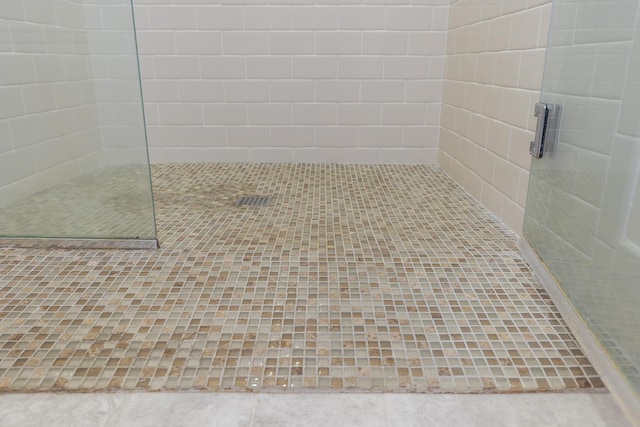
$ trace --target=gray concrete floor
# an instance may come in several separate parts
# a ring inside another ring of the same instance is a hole
[[[151,426],[156,427],[199,426],[365,426],[369,427],[386,426],[546,426],[614,427],[631,425],[609,393],[465,394],[439,394],[309,393],[305,394],[277,393],[186,393],[57,394],[46,393],[26,394],[8,394],[0,396],[0,425],[4,427],[55,426]]]

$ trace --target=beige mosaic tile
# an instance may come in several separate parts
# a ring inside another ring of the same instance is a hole
[[[514,392],[602,387],[602,383],[552,303],[516,250],[515,236],[436,168],[423,166],[208,164],[154,165],[154,184],[161,249],[155,251],[0,249],[0,389],[6,391],[47,390],[85,391],[110,390],[329,390],[447,392]],[[269,207],[234,206],[241,195],[264,195],[274,197]]]
[[[154,239],[156,234],[150,188],[149,169],[147,165],[128,165],[124,166],[108,166],[69,180],[5,206],[0,202],[0,237],[36,238],[41,237],[64,238],[120,239],[125,238]]]

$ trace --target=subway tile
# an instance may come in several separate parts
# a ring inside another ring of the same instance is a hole
[[[11,38],[9,30],[9,26],[8,22],[0,22],[0,52],[10,52],[13,50]]]
[[[344,103],[338,105],[337,124],[342,125],[375,125],[380,124],[380,105],[374,104],[352,104]]]
[[[402,5],[404,6],[388,6],[386,9],[386,19],[385,28],[388,30],[418,31],[431,29],[431,25],[432,7]]]
[[[425,106],[422,104],[383,104],[381,107],[381,123],[387,125],[423,125],[425,122]]]
[[[2,2],[0,9],[0,16],[5,19],[16,20],[25,20],[25,11],[23,2],[13,1]]]
[[[151,27],[156,30],[187,30],[195,28],[197,20],[196,7],[168,5],[170,6],[156,6],[149,9],[149,17]]]
[[[0,119],[4,119],[23,115],[25,112],[25,102],[19,86],[0,86],[0,98],[3,100],[0,103]]]
[[[379,149],[358,147],[359,148],[341,148],[339,152],[337,163],[352,165],[368,165],[380,163]]]
[[[292,109],[291,105],[285,104],[250,104],[248,107],[248,112],[249,124],[260,125],[283,125],[292,124]]]
[[[446,55],[446,47],[447,31],[433,31],[415,32],[413,31],[408,33],[408,55]]]
[[[292,75],[292,59],[288,57],[255,56],[247,58],[247,77],[251,79],[291,79]]]
[[[470,169],[473,169],[474,164],[476,164],[476,159],[478,155],[478,152],[482,150],[482,148],[478,147],[474,142],[466,138],[460,138],[460,152],[459,161],[465,166]]]
[[[267,147],[271,145],[270,130],[269,126],[238,126],[236,127],[228,127],[227,132],[227,142],[229,147]]]
[[[388,56],[384,58],[384,77],[392,79],[424,79],[428,77],[428,73],[429,59],[426,57],[390,57]]]
[[[503,206],[504,202],[507,198],[494,187],[488,184],[483,182],[482,193],[479,201],[492,213],[497,217],[500,218],[502,217]]]
[[[317,80],[315,84],[315,100],[318,102],[358,102],[360,99],[360,87],[361,83],[357,81],[340,80]]]
[[[386,31],[384,32],[365,32],[363,36],[363,54],[368,55],[406,55],[408,48],[408,32],[392,31]]]
[[[522,232],[525,212],[523,207],[510,199],[506,198],[503,204],[502,213],[500,219],[517,234],[521,236]]]
[[[74,132],[75,129],[74,124],[74,117],[72,112],[68,110],[53,110],[46,113],[41,113],[46,121],[47,133],[52,137],[56,137],[66,135]]]
[[[509,48],[514,50],[517,49],[537,48],[537,39],[540,29],[541,15],[542,11],[539,7],[526,10],[522,11],[513,15],[510,33],[509,34]]]
[[[56,25],[56,11],[59,13],[65,12],[70,13],[74,5],[55,3],[51,0],[44,0],[39,2],[33,1],[23,1],[25,15],[24,16],[26,21],[49,25]],[[73,23],[82,22],[79,20],[71,21]],[[15,5],[14,7],[9,6],[9,9],[15,9]],[[7,3],[12,3],[12,1],[8,1]],[[64,23],[64,18],[62,18],[62,19]]]
[[[307,31],[284,32],[273,31],[269,32],[270,55],[310,55],[315,53],[315,36],[313,32]]]
[[[403,127],[402,146],[407,147],[419,147],[438,148],[438,144],[439,126],[407,126]]]
[[[338,154],[337,150],[325,148],[298,148],[293,151],[293,161],[296,163],[307,163],[311,164],[326,163],[338,163],[340,158]]]
[[[143,80],[143,92],[145,101],[150,102],[175,102],[189,100],[188,97],[183,98],[180,94],[179,86],[177,81],[169,80]],[[185,83],[184,80],[181,85]]]
[[[518,195],[516,202],[519,206],[524,207],[526,203],[527,194],[528,190],[529,177],[530,175],[528,170],[521,169],[520,174],[519,184]]]
[[[262,31],[231,31],[223,33],[223,53],[226,55],[263,55],[269,53],[269,33]]]
[[[381,57],[353,56],[344,56],[338,58],[338,78],[345,79],[381,79],[383,76],[383,58]]]
[[[228,56],[213,56],[211,57],[203,57],[199,58],[199,69],[202,78],[219,79],[239,79],[246,78],[246,60],[244,57]]]
[[[302,56],[293,58],[293,78],[304,78],[333,79],[337,78],[338,71],[337,58],[335,57],[328,57]]]
[[[182,126],[152,125],[147,127],[148,141],[152,147],[171,147],[182,146],[183,137]]]
[[[521,51],[520,69],[518,75],[518,87],[523,89],[538,90],[541,88],[543,75],[545,55],[546,49],[534,49],[534,50]]]
[[[6,37],[6,50],[2,50],[3,53],[8,53],[13,51],[15,53],[42,53],[46,51],[46,35],[43,25],[24,22],[9,22],[8,27],[5,27],[6,34],[0,37]]]
[[[390,164],[410,164],[423,163],[422,159],[425,154],[423,150],[415,148],[380,148],[380,158],[385,159],[385,163]]]
[[[339,6],[326,5],[306,6],[302,5],[293,7],[293,29],[298,30],[310,31],[311,30],[335,30],[338,26],[338,14]]]
[[[227,146],[227,135],[225,127],[207,126],[182,126],[182,135],[185,145],[197,147],[222,147]]]
[[[269,81],[237,80],[229,80],[224,83],[225,88],[225,100],[228,102],[242,102],[246,103],[263,102],[269,102]]]
[[[193,79],[200,78],[201,74],[199,61],[197,57],[164,56],[156,56],[154,59],[154,68],[156,77],[162,79]]]
[[[64,167],[69,165],[64,165],[67,159],[64,139],[52,139],[39,144],[33,150],[35,169],[40,172],[44,172],[61,166]],[[45,184],[41,184],[34,188],[35,191],[41,190],[45,185],[50,185],[51,182]]]
[[[250,162],[269,163],[289,163],[293,162],[294,155],[292,150],[283,148],[271,147],[267,148],[252,148],[250,152]]]
[[[413,81],[406,81],[406,102],[412,102],[439,103],[442,97],[443,85],[442,80],[437,80]]]
[[[182,55],[216,55],[222,53],[222,33],[213,31],[212,32],[200,31],[196,32],[188,31],[180,31],[175,33],[176,41],[176,52],[178,52]]]
[[[274,126],[271,130],[271,135],[272,145],[275,147],[296,147],[313,146],[314,142],[314,128],[309,126]]]
[[[208,103],[224,102],[225,98],[224,83],[219,80],[183,80],[178,82],[179,101],[187,103],[193,102]]]
[[[358,127],[352,126],[324,126],[316,128],[316,138],[315,143],[317,147],[357,147],[358,141]]]
[[[498,157],[495,160],[495,170],[492,184],[494,184],[496,188],[512,200],[516,201],[519,188],[520,168],[505,159]]]
[[[0,170],[4,171],[0,177],[0,186],[4,186],[21,180],[31,175],[35,172],[35,164],[31,149],[27,148],[18,150],[14,150],[0,154]]]
[[[316,33],[316,53],[320,55],[354,55],[361,54],[363,49],[362,33],[358,31],[347,32],[343,31],[324,31]]]
[[[494,78],[494,83],[499,86],[513,88],[518,86],[518,79],[520,67],[520,51],[514,51],[512,52],[501,53],[497,55],[496,62],[496,66]]]
[[[234,163],[238,163],[249,162],[251,159],[251,149],[243,147],[229,147],[227,148],[207,148],[205,160],[209,162]],[[169,154],[166,158],[171,158]]]
[[[221,104],[206,104],[203,106],[204,118],[204,123],[208,125],[241,125],[248,124],[247,106],[243,104]]]
[[[359,5],[357,6],[343,6],[339,8],[339,13],[338,28],[341,30],[379,30],[384,28],[385,22],[385,8],[382,6],[369,6],[365,8]]]
[[[54,137],[54,135],[49,135],[46,123],[45,117],[39,114],[35,114],[17,118],[13,118],[10,123],[11,134],[14,147],[19,148],[30,146]]]
[[[405,88],[408,83],[402,80],[369,80],[361,82],[361,100],[364,102],[401,102],[405,101]]]
[[[31,55],[15,54],[4,54],[0,56],[0,85],[6,86],[33,83],[36,79],[36,75],[34,71],[34,64]],[[62,65],[61,60],[59,63]]]
[[[291,29],[291,8],[288,6],[272,5],[266,6],[252,5],[254,6],[244,8],[244,30],[287,30]]]
[[[243,9],[241,6],[208,4],[205,6],[201,6],[197,7],[197,28],[201,30],[215,30],[219,31],[226,30],[240,30],[244,28],[244,20]]]
[[[359,133],[358,146],[363,147],[398,147],[402,145],[403,135],[403,127],[397,126],[363,126],[359,128]]]
[[[509,145],[508,160],[514,164],[526,170],[530,169],[532,158],[529,152],[529,144],[534,138],[534,133],[527,130],[517,128],[513,128],[511,131],[511,135],[509,141]],[[500,154],[504,157],[504,150]]]
[[[297,103],[293,105],[293,125],[335,125],[337,122],[337,105],[330,103]]]
[[[273,80],[269,82],[270,88],[270,97],[271,102],[307,102],[313,100],[315,91],[314,82],[311,80]]]
[[[503,97],[504,95],[501,116],[502,120],[518,127],[526,129],[530,114],[532,115],[533,107],[535,103],[534,98],[531,92],[514,89],[504,90]]]
[[[0,120],[0,153],[6,152],[12,150],[13,146],[11,134],[9,125],[9,121],[5,120]]]

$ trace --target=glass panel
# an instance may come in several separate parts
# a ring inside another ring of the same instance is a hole
[[[545,157],[532,163],[524,230],[525,237],[558,281],[563,290],[635,390],[640,392],[640,317],[636,312],[640,304],[640,147],[640,54],[639,1],[594,1],[554,0],[552,20],[541,101],[561,105],[561,120],[557,143],[545,150]]]
[[[0,7],[0,237],[40,237],[114,239],[156,239],[156,233],[132,10],[131,0],[112,0],[108,2],[55,0],[24,1],[20,0],[2,0]]]

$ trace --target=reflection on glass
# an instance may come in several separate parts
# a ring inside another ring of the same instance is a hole
[[[132,11],[131,0],[114,0],[107,2],[51,0],[36,7],[22,0],[4,0],[0,11],[0,107],[0,237],[38,238],[155,239],[156,234]]]
[[[566,294],[634,388],[640,393],[640,317],[637,313],[640,302],[640,33],[638,18],[640,1],[607,2],[607,13],[603,14],[599,2],[581,2],[558,0],[554,6],[541,101],[562,105],[562,115],[558,141],[541,160],[535,160],[532,164],[524,230],[525,237],[552,273]]]

